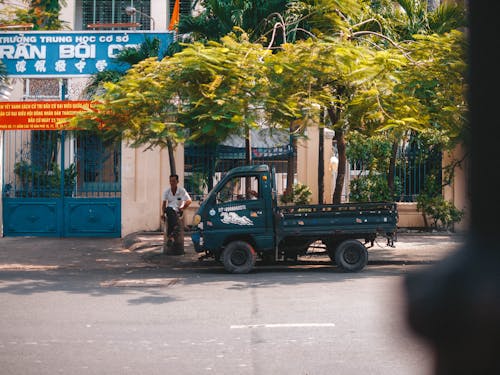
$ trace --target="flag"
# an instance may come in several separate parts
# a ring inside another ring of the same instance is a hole
[[[179,21],[180,15],[180,0],[175,0],[175,5],[174,3],[173,11],[171,16],[170,23],[168,28],[169,30],[173,30],[177,29],[177,25]]]

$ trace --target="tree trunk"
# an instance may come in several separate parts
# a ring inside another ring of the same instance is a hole
[[[246,132],[245,139],[245,164],[247,165],[251,165],[252,163],[252,158],[251,139],[250,129],[247,125],[245,131]]]
[[[245,164],[249,166],[252,165],[252,157],[251,136],[250,129],[247,125],[246,127],[245,148]],[[248,177],[245,180],[245,194],[249,193],[251,189],[251,179],[252,178]]]
[[[167,217],[164,220],[164,234],[163,253],[169,255],[182,255],[184,252],[184,236],[183,219],[179,218],[180,223],[179,228],[174,237],[174,241],[171,242],[167,235],[168,228]],[[176,169],[175,159],[174,152],[174,147],[171,141],[167,139],[167,147],[169,159],[170,169],[170,175],[177,174]]]
[[[177,174],[176,169],[175,159],[174,152],[174,148],[172,143],[169,139],[167,142],[167,146],[169,158],[170,170],[170,174]]]
[[[297,146],[297,142],[296,138],[294,134],[296,130],[296,127],[293,120],[292,122],[291,120],[289,129],[292,148],[292,152],[289,154],[287,164],[287,175],[286,192],[293,192],[293,186],[295,171],[295,158]]]
[[[395,140],[392,145],[392,150],[390,159],[389,164],[388,176],[387,177],[388,187],[392,197],[396,196],[395,195],[395,170],[396,158],[398,149],[398,145],[399,141]]]
[[[318,164],[318,203],[323,205],[324,201],[324,145],[324,126],[320,124],[319,132],[319,136],[318,159],[319,157]],[[324,121],[321,122],[324,123]]]
[[[346,156],[346,145],[345,141],[344,132],[342,129],[335,129],[335,139],[337,143],[338,155],[339,162],[338,167],[338,172],[337,172],[335,188],[333,195],[333,204],[340,204],[342,197],[342,191],[343,191],[346,172],[347,159]]]

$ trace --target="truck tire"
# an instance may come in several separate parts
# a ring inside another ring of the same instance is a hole
[[[345,272],[356,272],[362,270],[366,266],[368,259],[368,252],[365,246],[360,242],[356,240],[347,240],[340,243],[335,251],[335,261],[338,267]]]
[[[222,255],[222,259],[224,267],[228,272],[241,274],[250,272],[253,268],[256,262],[256,255],[255,251],[251,245],[246,242],[242,241],[233,241],[227,245]]]

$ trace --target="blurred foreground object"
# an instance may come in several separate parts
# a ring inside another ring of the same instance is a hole
[[[407,303],[407,319],[411,328],[429,344],[435,355],[434,375],[459,374],[500,374],[500,267],[500,244],[498,240],[498,221],[494,217],[500,210],[500,183],[496,177],[497,169],[493,165],[498,159],[498,131],[500,123],[497,107],[498,89],[500,85],[500,72],[492,46],[500,28],[496,18],[500,11],[500,3],[493,1],[469,1],[469,77],[470,89],[468,98],[469,102],[470,138],[467,146],[470,152],[469,182],[471,207],[470,229],[465,246],[442,262],[425,270],[410,274],[405,280]]]

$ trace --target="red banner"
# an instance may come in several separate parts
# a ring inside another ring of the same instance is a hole
[[[63,126],[60,122],[60,120],[72,117],[77,113],[87,110],[91,108],[91,101],[23,101],[21,102],[0,102],[0,130],[60,130]]]

